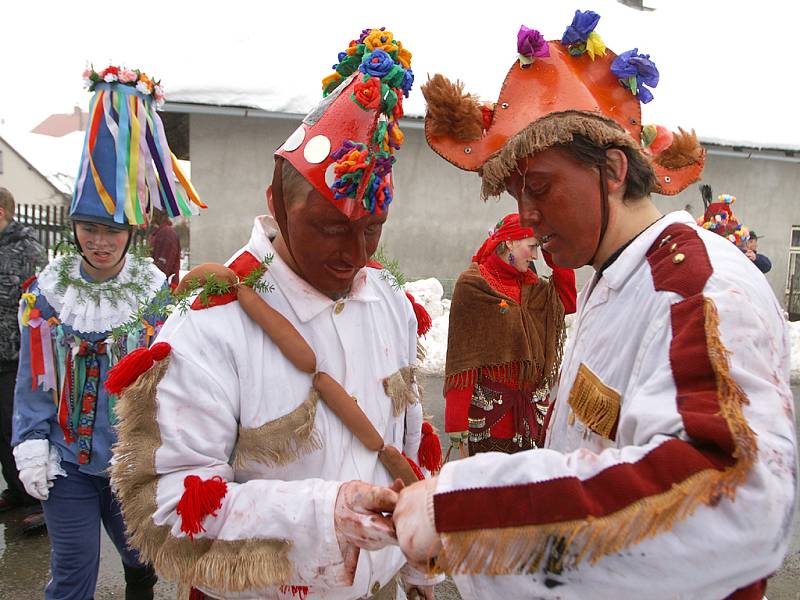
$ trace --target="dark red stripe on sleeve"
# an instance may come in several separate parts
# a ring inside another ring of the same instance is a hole
[[[704,297],[699,293],[671,306],[672,337],[669,354],[670,362],[677,391],[677,406],[682,418],[687,433],[696,443],[714,445],[728,455],[733,453],[735,446],[728,423],[720,413],[716,374],[713,369],[709,356],[705,326]]]
[[[691,445],[680,440],[666,440],[637,462],[617,464],[584,481],[573,476],[536,483],[502,487],[458,490],[433,496],[437,532],[450,532],[549,524],[610,515],[643,498],[669,491],[674,485],[703,470],[717,467],[715,463]]]

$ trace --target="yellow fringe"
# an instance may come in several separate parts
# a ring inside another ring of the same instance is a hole
[[[156,419],[156,389],[167,370],[170,358],[166,358],[158,363],[124,391],[115,407],[120,420],[117,427],[118,441],[114,447],[115,461],[111,468],[111,478],[123,511],[130,546],[139,550],[142,561],[152,563],[159,574],[167,579],[176,580],[185,585],[196,585],[226,592],[238,592],[265,588],[290,583],[294,568],[289,558],[291,542],[279,539],[255,539],[228,541],[205,538],[177,538],[171,535],[169,525],[156,526],[152,518],[157,509],[156,492],[158,478],[155,468],[155,455],[162,442]]]
[[[233,466],[238,469],[243,468],[248,461],[260,462],[269,466],[278,466],[287,464],[314,450],[322,448],[322,444],[318,434],[314,427],[319,394],[312,387],[306,400],[291,412],[275,420],[266,423],[257,428],[245,428],[240,426],[236,448],[234,452]]]
[[[641,499],[619,511],[604,517],[583,519],[553,524],[448,533],[442,534],[443,547],[433,569],[452,574],[476,574],[497,575],[538,571],[544,559],[548,565],[556,563],[558,567],[574,568],[587,558],[593,565],[602,558],[670,530],[693,513],[700,504],[714,506],[724,496],[734,501],[736,487],[745,481],[758,453],[755,434],[747,423],[742,408],[748,401],[742,389],[731,377],[728,360],[728,352],[721,341],[719,333],[719,317],[712,299],[704,298],[704,325],[709,356],[716,378],[720,412],[727,422],[735,443],[735,464],[723,470],[708,468],[674,485],[666,492]]]
[[[568,402],[577,417],[590,429],[607,439],[611,439],[620,414],[621,395],[613,389],[603,383],[583,362],[579,368],[568,398]]]

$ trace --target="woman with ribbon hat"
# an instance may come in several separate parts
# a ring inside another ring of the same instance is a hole
[[[28,493],[41,500],[51,544],[51,575],[44,598],[84,600],[94,595],[100,555],[100,528],[101,522],[122,558],[126,583],[126,600],[152,599],[157,578],[152,567],[141,562],[136,551],[129,547],[121,512],[109,482],[109,464],[116,437],[116,397],[103,388],[110,368],[129,352],[150,345],[166,315],[153,307],[169,300],[164,275],[150,261],[128,253],[135,226],[144,225],[154,207],[176,215],[197,213],[196,206],[203,206],[170,153],[156,106],[164,97],[160,87],[141,72],[112,66],[98,72],[91,69],[84,74],[87,86],[94,92],[82,158],[70,211],[76,250],[70,250],[50,261],[22,297],[20,316],[22,336],[19,373],[15,392],[13,446],[20,477]]]
[[[575,312],[575,271],[555,266],[546,252],[543,256],[553,270],[552,279],[540,278],[529,266],[536,257],[538,243],[532,228],[520,226],[519,214],[513,213],[501,219],[472,259],[472,264],[459,278],[454,289],[450,315],[445,376],[445,427],[455,447],[468,437],[469,455],[486,451],[514,452],[539,447],[540,435],[549,402],[549,389],[555,382],[560,364],[564,327],[564,314]]]
[[[733,244],[700,227],[685,210],[662,215],[649,194],[675,194],[700,177],[705,155],[695,136],[642,125],[640,104],[651,101],[660,76],[654,62],[635,48],[617,56],[607,49],[595,30],[600,17],[591,11],[578,11],[560,40],[546,41],[538,31],[523,27],[518,34],[518,57],[507,74],[498,101],[484,120],[480,102],[438,74],[423,88],[428,102],[426,133],[430,147],[455,166],[480,173],[485,197],[507,190],[517,201],[522,225],[533,227],[556,264],[566,268],[591,265],[595,272],[578,299],[574,334],[568,342],[543,450],[512,455],[480,455],[448,463],[436,477],[403,489],[393,516],[401,548],[417,564],[435,563],[453,576],[464,598],[730,598],[761,600],[768,576],[780,566],[788,547],[796,493],[796,442],[789,376],[790,343],[782,309],[764,278],[740,277],[747,259]]]

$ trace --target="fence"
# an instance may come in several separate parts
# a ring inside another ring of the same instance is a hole
[[[73,244],[72,224],[65,206],[45,206],[30,204],[16,204],[15,218],[20,224],[31,227],[36,232],[39,242],[46,250],[49,257],[62,252],[65,245]],[[142,250],[142,246],[146,246],[146,235],[147,231],[143,228],[135,228],[131,248]]]

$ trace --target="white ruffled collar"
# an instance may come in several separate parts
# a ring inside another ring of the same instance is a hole
[[[102,333],[126,323],[141,304],[147,303],[164,285],[165,275],[148,259],[128,255],[121,271],[115,278],[99,283],[85,281],[80,272],[81,259],[79,255],[70,253],[54,258],[37,277],[40,293],[54,309],[60,321],[78,331],[85,333]]]

